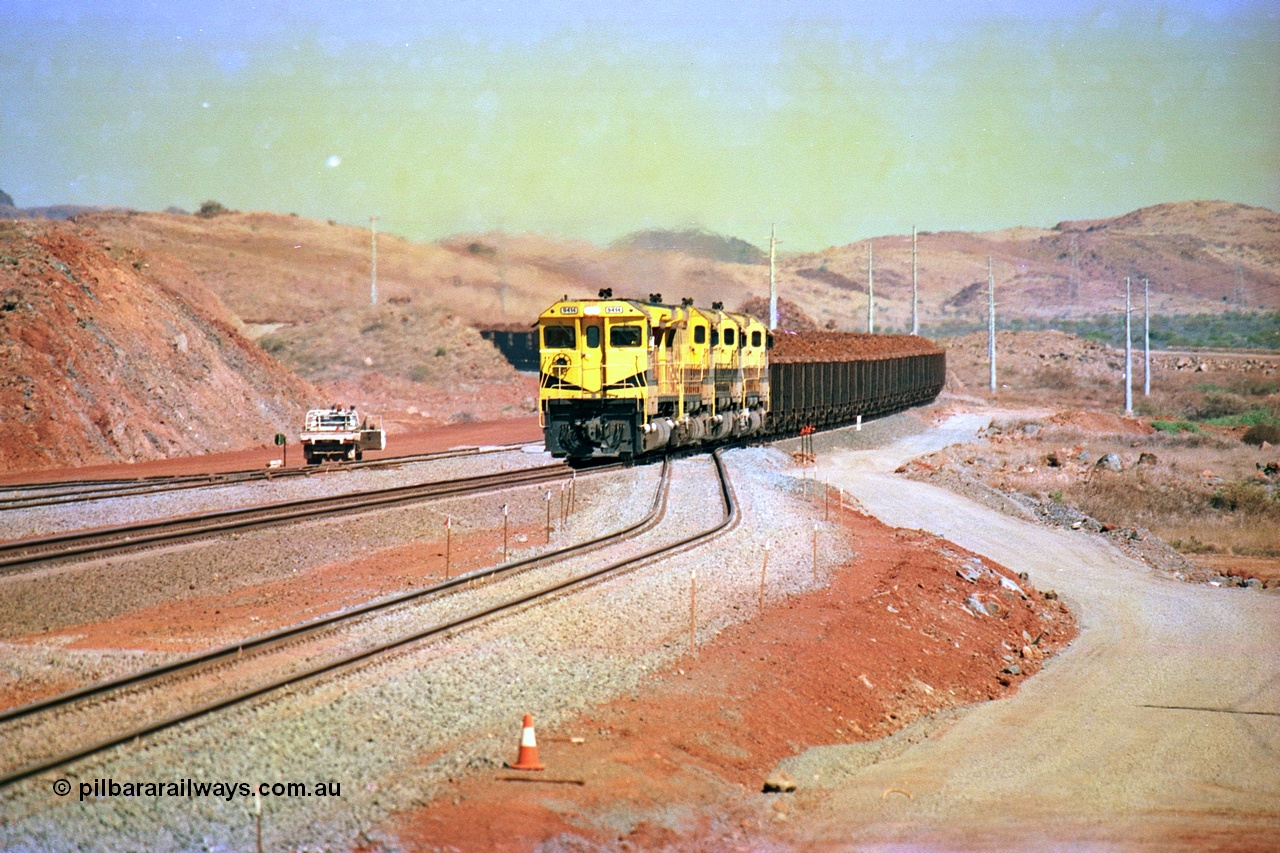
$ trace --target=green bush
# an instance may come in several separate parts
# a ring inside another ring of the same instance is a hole
[[[219,202],[214,200],[207,200],[201,204],[197,215],[208,218],[224,214],[228,212],[227,208]]]
[[[1220,549],[1215,544],[1203,542],[1193,535],[1185,539],[1175,539],[1170,542],[1170,546],[1180,553],[1203,554],[1213,554],[1218,553]]]
[[[1074,371],[1067,367],[1052,365],[1045,365],[1036,370],[1033,376],[1034,383],[1040,387],[1052,390],[1072,390],[1078,387],[1079,383],[1078,378]]]
[[[1280,312],[1256,311],[1227,311],[1219,314],[1175,315],[1154,315],[1151,320],[1151,346],[1157,349],[1196,347],[1250,349],[1280,349]],[[1055,329],[1114,346],[1123,346],[1124,317],[1116,313],[1077,320],[1030,318],[1016,318],[998,323],[1001,330],[1028,331]],[[985,324],[972,320],[949,320],[936,325],[923,327],[921,332],[927,337],[951,337],[985,330]],[[1140,325],[1135,331],[1136,346],[1141,347],[1142,338]],[[1141,316],[1135,315],[1135,320],[1141,324]]]
[[[288,346],[287,341],[282,338],[273,336],[264,336],[258,340],[259,346],[268,353],[275,354],[285,350]]]
[[[1269,423],[1264,423],[1251,426],[1244,435],[1242,440],[1247,444],[1259,446],[1264,442],[1274,445],[1280,444],[1280,427]]]
[[[1241,396],[1227,392],[1213,391],[1207,391],[1204,395],[1196,410],[1197,419],[1211,422],[1216,419],[1240,415],[1250,409],[1249,403]]]
[[[1263,515],[1276,508],[1276,502],[1262,485],[1249,482],[1226,483],[1214,491],[1210,499],[1210,504],[1213,508],[1233,512],[1237,510],[1250,515]]]
[[[1183,432],[1190,432],[1196,434],[1201,434],[1202,430],[1198,425],[1186,420],[1154,420],[1150,422],[1150,426],[1158,431],[1173,434],[1179,434]]]
[[[1275,426],[1280,426],[1280,415],[1268,408],[1255,408],[1243,412],[1209,419],[1206,422],[1214,426],[1234,427],[1245,426],[1249,427],[1266,425]]]

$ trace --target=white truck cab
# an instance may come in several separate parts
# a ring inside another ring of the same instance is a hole
[[[353,406],[345,408],[334,406],[326,409],[312,409],[307,412],[304,429],[300,437],[305,460],[309,464],[317,464],[326,460],[361,460],[365,450],[384,450],[386,446],[385,430],[377,423],[361,417]]]

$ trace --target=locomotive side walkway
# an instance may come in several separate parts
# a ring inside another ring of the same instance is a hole
[[[960,414],[936,429],[875,451],[839,450],[820,455],[822,469],[887,525],[926,530],[1027,574],[1039,590],[1056,590],[1078,615],[1080,637],[1012,698],[973,706],[947,730],[859,770],[858,747],[825,747],[784,762],[800,780],[802,802],[789,828],[794,839],[865,850],[911,843],[913,849],[1092,849],[1280,850],[1280,625],[1280,595],[1170,581],[1086,533],[1056,530],[1006,516],[950,492],[891,473],[900,463],[954,441],[969,441],[988,419]],[[805,790],[805,769],[842,763],[841,782],[825,791]]]

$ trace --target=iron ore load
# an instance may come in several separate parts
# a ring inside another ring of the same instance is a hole
[[[685,299],[680,305],[665,305],[657,293],[646,300],[615,299],[607,288],[595,299],[562,299],[539,316],[540,417],[547,450],[556,458],[634,457],[682,447],[717,444],[744,438],[786,436],[807,427],[832,427],[930,402],[940,393],[945,380],[945,351],[926,339],[909,335],[878,335],[831,332],[772,332],[753,316],[723,310],[720,302],[704,309]]]

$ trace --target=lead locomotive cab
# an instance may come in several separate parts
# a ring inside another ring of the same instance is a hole
[[[629,458],[669,447],[717,442],[760,430],[768,407],[767,333],[762,323],[745,315],[694,308],[690,300],[679,306],[664,305],[656,294],[647,301],[613,299],[610,290],[602,290],[599,299],[558,301],[539,316],[540,412],[547,450],[557,457],[584,459],[594,456]]]

